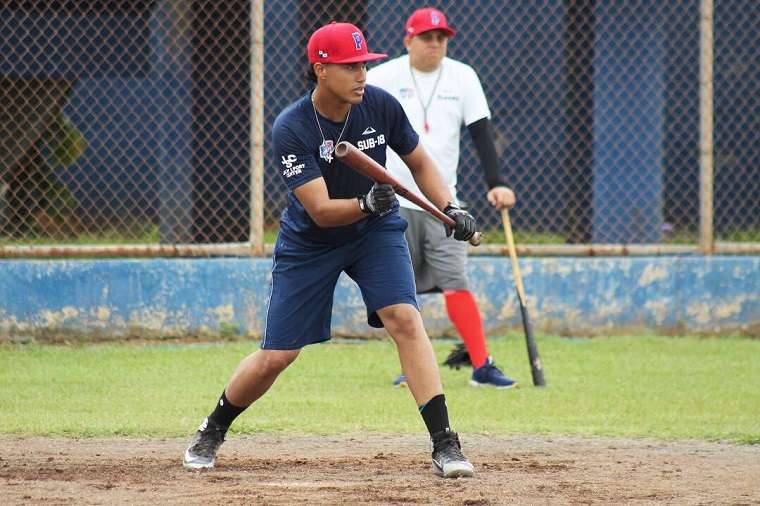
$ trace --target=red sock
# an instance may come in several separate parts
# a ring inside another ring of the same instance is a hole
[[[476,368],[482,366],[487,360],[488,354],[481,316],[473,295],[469,290],[443,290],[447,311],[450,319],[456,328],[470,356],[472,365]]]

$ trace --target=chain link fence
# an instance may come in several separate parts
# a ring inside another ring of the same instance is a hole
[[[259,1],[124,0],[120,1],[49,1],[0,3],[0,246],[103,244],[124,252],[124,245],[207,245],[252,243],[251,229],[263,226],[263,241],[273,242],[286,193],[270,148],[271,125],[280,111],[307,91],[305,46],[310,32],[330,20],[351,21],[364,30],[371,49],[402,56],[404,23],[416,6],[403,1],[264,1],[262,32],[257,34],[251,15],[262,7]],[[598,244],[697,245],[705,198],[713,199],[712,238],[721,241],[760,244],[760,69],[756,55],[760,52],[759,4],[752,0],[714,0],[713,90],[712,151],[714,158],[712,185],[700,185],[700,121],[700,49],[705,32],[700,30],[700,0],[518,0],[508,1],[438,2],[458,34],[449,42],[449,56],[472,65],[479,75],[489,101],[502,168],[519,198],[512,217],[519,244],[581,245]],[[485,201],[486,184],[467,130],[463,132],[459,192],[492,240],[502,238],[500,217]],[[263,86],[262,111],[252,99],[259,78],[251,51],[257,36],[263,38]],[[251,140],[256,129],[263,129],[263,161]],[[253,168],[263,162],[263,181],[257,182]]]

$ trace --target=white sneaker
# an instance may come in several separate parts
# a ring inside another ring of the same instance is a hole
[[[226,430],[210,421],[207,417],[200,426],[192,442],[184,454],[183,463],[184,467],[191,469],[201,469],[214,467],[215,458],[220,446],[224,441]]]
[[[437,475],[445,478],[472,477],[474,474],[474,467],[461,452],[461,447],[457,433],[447,431],[434,435],[432,457],[433,472]]]

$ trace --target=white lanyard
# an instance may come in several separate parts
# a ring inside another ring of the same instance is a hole
[[[443,66],[442,64],[439,68],[439,72],[426,104],[423,102],[421,94],[414,75],[414,70],[410,64],[410,72],[417,96],[423,111],[423,117],[424,123],[423,127],[425,133],[428,133],[430,129],[427,119],[427,112],[434,96],[442,74]]]

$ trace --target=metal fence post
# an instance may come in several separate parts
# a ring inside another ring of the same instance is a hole
[[[700,205],[700,231],[699,238],[701,251],[705,254],[712,254],[714,250],[713,195],[714,172],[713,143],[713,94],[714,90],[713,85],[714,78],[713,71],[713,48],[714,44],[713,29],[713,0],[701,0],[700,9],[700,69],[699,88],[700,110],[700,139],[699,143],[700,159],[699,193]]]
[[[263,144],[264,128],[264,107],[263,98],[264,76],[264,30],[263,26],[264,10],[264,0],[252,0],[250,20],[251,24],[251,61],[250,98],[251,138],[250,153],[251,173],[250,196],[251,200],[250,231],[251,255],[260,256],[264,254],[265,246],[263,227],[263,176],[264,154]]]

